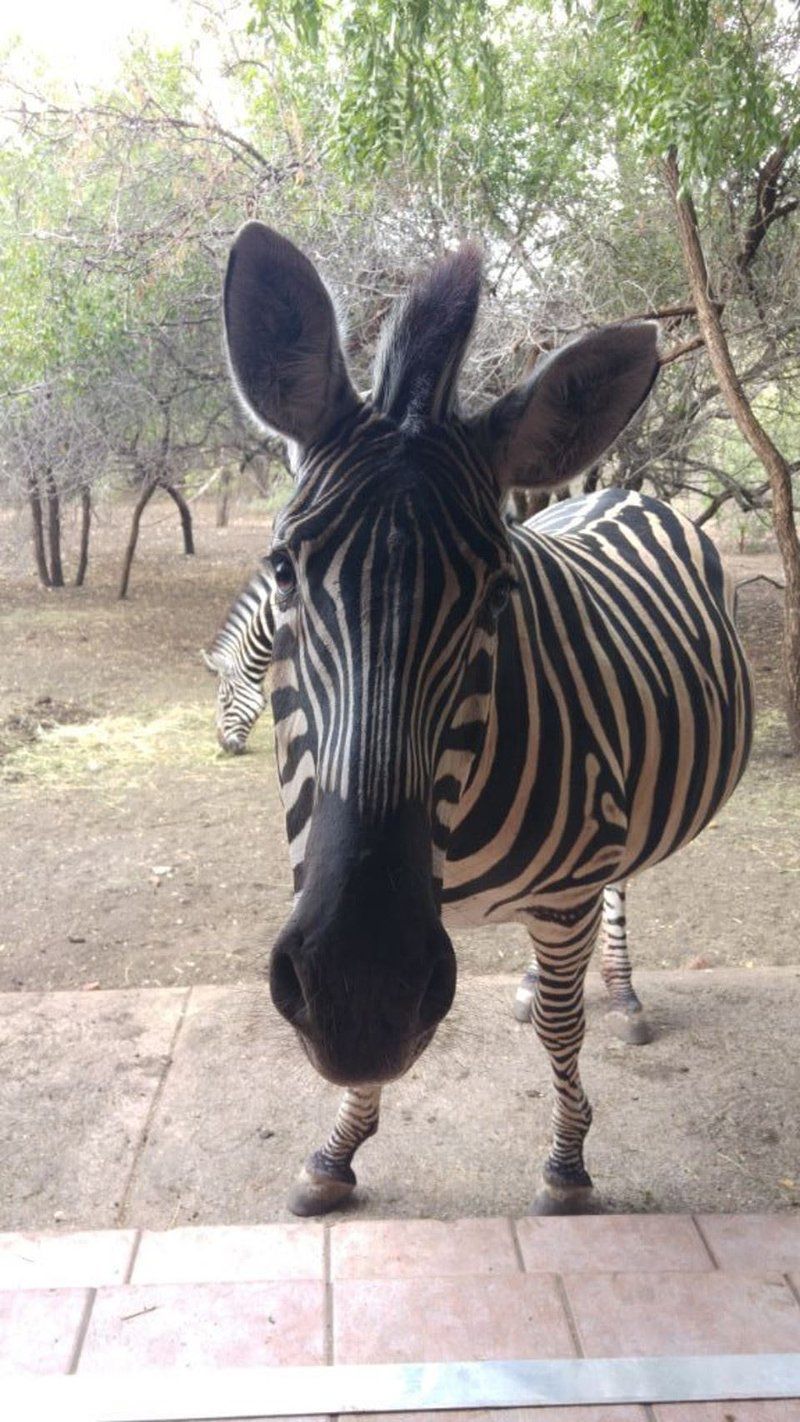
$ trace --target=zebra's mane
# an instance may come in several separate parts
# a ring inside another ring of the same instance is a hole
[[[397,303],[384,328],[374,366],[373,401],[376,408],[413,434],[430,425],[443,422],[455,411],[457,379],[477,314],[481,283],[481,253],[475,245],[469,243],[444,258],[432,270],[413,285],[408,295]]]

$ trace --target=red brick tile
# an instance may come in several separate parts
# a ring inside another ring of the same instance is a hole
[[[516,1274],[520,1272],[509,1221],[503,1219],[427,1220],[358,1221],[335,1224],[331,1231],[331,1271],[333,1279],[437,1278],[456,1275]]]
[[[773,1352],[800,1350],[800,1309],[786,1283],[778,1276],[757,1276],[714,1272],[702,1274],[632,1274],[564,1275],[564,1282],[586,1356],[634,1356],[674,1354]]]
[[[721,1269],[755,1272],[800,1272],[800,1213],[770,1215],[724,1215],[699,1217],[698,1223]]]
[[[124,1283],[137,1235],[134,1230],[59,1233],[53,1232],[25,1232],[0,1234],[0,1288],[26,1288],[89,1287]]]
[[[324,1280],[324,1231],[322,1225],[298,1223],[242,1227],[190,1227],[161,1232],[147,1231],[143,1233],[131,1281],[135,1284],[205,1282],[233,1282],[294,1279]]]
[[[653,1410],[657,1422],[800,1422],[800,1400],[771,1400],[658,1405]]]
[[[207,1367],[317,1364],[324,1361],[325,1299],[323,1284],[298,1281],[284,1282],[219,1284],[143,1285],[98,1291],[79,1364],[80,1372],[153,1367]]]
[[[0,1374],[25,1373],[67,1373],[72,1363],[89,1296],[87,1289],[65,1289],[0,1291]]]
[[[711,1270],[714,1265],[690,1216],[632,1215],[593,1216],[520,1219],[516,1226],[526,1270],[552,1272],[693,1271]]]
[[[547,1276],[528,1277],[520,1275],[497,1277],[371,1281],[361,1280],[342,1281],[333,1286],[334,1361],[341,1363],[421,1362],[574,1356],[574,1346],[555,1281]]]

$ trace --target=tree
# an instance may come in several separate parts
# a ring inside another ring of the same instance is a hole
[[[4,117],[11,137],[0,159],[0,330],[0,462],[6,492],[29,501],[35,564],[44,586],[63,586],[60,504],[78,497],[83,511],[78,581],[85,577],[93,486],[134,486],[138,496],[120,584],[125,596],[143,509],[158,488],[166,491],[178,507],[186,552],[193,552],[192,512],[181,488],[187,477],[223,465],[242,438],[222,359],[219,335],[219,293],[227,243],[255,194],[283,181],[282,157],[226,130],[202,103],[196,78],[179,57],[134,51],[116,89],[84,103],[65,102],[51,85],[41,93],[9,83]]]
[[[645,152],[663,161],[667,185],[672,198],[687,277],[706,351],[732,418],[765,470],[772,497],[772,518],[785,577],[784,667],[788,720],[793,749],[800,755],[800,540],[794,514],[791,466],[756,414],[740,379],[722,320],[727,294],[711,275],[691,186],[694,179],[704,188],[733,187],[744,170],[755,171],[755,205],[746,227],[737,265],[759,317],[764,317],[752,273],[754,258],[772,225],[796,212],[800,199],[791,192],[800,146],[800,90],[789,57],[800,41],[800,19],[795,11],[779,26],[773,8],[742,0],[732,13],[709,0],[649,0],[646,10],[630,0],[601,0],[598,13],[622,49],[622,116]]]

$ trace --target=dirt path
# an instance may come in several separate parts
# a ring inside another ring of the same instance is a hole
[[[57,594],[39,591],[20,565],[0,579],[0,760],[0,990],[238,983],[257,978],[289,904],[289,878],[267,717],[255,731],[251,754],[234,761],[217,752],[213,732],[213,684],[198,658],[266,543],[264,514],[239,515],[227,531],[213,529],[210,508],[199,507],[196,559],[181,557],[174,519],[156,506],[144,528],[129,604],[114,598],[123,520],[119,515],[97,531],[89,587]],[[642,877],[631,893],[632,953],[641,967],[784,965],[796,963],[800,928],[800,769],[788,759],[779,702],[780,598],[775,590],[759,582],[742,593],[742,625],[757,675],[761,708],[756,749],[744,783],[713,827],[675,859]],[[457,939],[462,974],[513,971],[526,962],[528,945],[521,930],[503,928],[463,934]],[[776,569],[774,557],[737,558],[737,576]]]

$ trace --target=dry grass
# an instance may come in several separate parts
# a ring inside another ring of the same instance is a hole
[[[0,765],[0,781],[24,794],[96,787],[100,792],[129,791],[153,780],[165,764],[184,774],[205,774],[212,765],[230,764],[232,759],[217,747],[208,702],[174,705],[156,715],[113,715],[86,720],[83,724],[39,725],[32,737],[10,751]],[[269,733],[269,717],[265,715],[254,737],[254,746]],[[248,757],[248,766],[261,757],[253,756]]]

